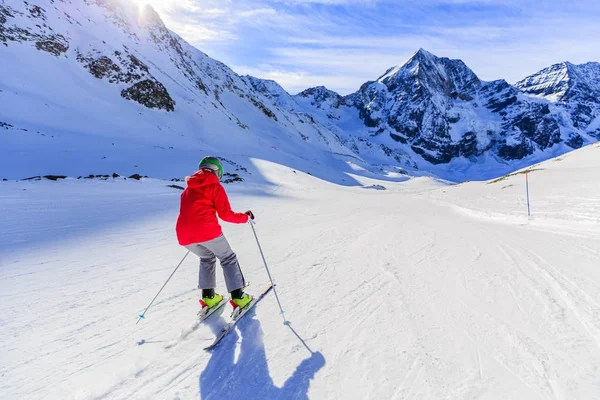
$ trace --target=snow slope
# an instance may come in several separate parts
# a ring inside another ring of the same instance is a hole
[[[247,167],[248,154],[295,167],[299,160],[330,165],[334,171],[352,170],[343,163],[348,156],[360,162],[333,134],[293,111],[287,111],[254,89],[252,85],[229,68],[196,49],[166,27],[152,8],[139,9],[136,4],[126,0],[38,0],[32,1],[8,0],[0,3],[0,178],[20,179],[35,175],[58,174],[73,176],[116,173],[126,175],[137,173],[163,179],[181,177],[207,153],[224,157]]]
[[[158,180],[84,180],[0,182],[0,377],[0,399],[193,399],[243,398],[248,399],[600,399],[600,226],[597,221],[600,187],[597,183],[600,147],[588,147],[536,166],[530,174],[533,219],[525,218],[523,176],[518,174],[496,182],[473,182],[451,187],[427,178],[414,178],[398,184],[354,176],[364,187],[339,186],[270,161],[251,159],[257,173],[241,185],[227,186],[235,210],[254,209],[258,223],[256,227],[291,327],[283,325],[274,296],[270,293],[212,354],[201,350],[226,318],[226,313],[193,331],[188,331],[198,307],[197,260],[189,256],[139,326],[136,319],[186,252],[175,243],[174,226],[178,210],[179,191]],[[253,291],[267,278],[249,226],[225,225],[225,232],[240,259]]]

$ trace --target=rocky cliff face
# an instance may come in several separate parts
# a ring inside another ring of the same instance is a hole
[[[449,165],[467,161],[474,163],[483,158],[507,165],[535,155],[551,154],[576,148],[600,138],[595,123],[598,113],[598,88],[600,84],[600,73],[597,62],[578,66],[567,63],[551,67],[513,86],[502,80],[487,82],[481,81],[462,61],[438,57],[420,48],[405,64],[390,69],[375,81],[365,83],[356,93],[343,97],[322,88],[309,89],[297,95],[298,101],[315,113],[326,116],[331,122],[346,122],[339,108],[346,108],[346,115],[355,113],[362,122],[362,132],[350,139],[356,152],[373,152],[373,147],[379,147],[381,152],[408,166],[416,164],[427,170],[427,165]]]
[[[600,83],[600,63],[594,62],[578,65],[567,62],[563,62],[549,67],[518,82],[515,86],[525,93],[549,100],[566,117],[560,121],[562,127],[569,132],[570,147],[580,147],[590,139],[585,136],[590,136],[596,139],[600,139]]]

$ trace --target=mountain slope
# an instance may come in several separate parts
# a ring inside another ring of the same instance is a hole
[[[342,171],[348,167],[330,154],[351,154],[332,133],[299,114],[287,111],[255,89],[248,79],[240,77],[226,66],[194,48],[164,26],[158,15],[149,7],[141,10],[126,0],[88,0],[80,4],[61,0],[23,2],[11,0],[0,5],[0,37],[3,62],[0,69],[0,122],[7,131],[2,137],[3,156],[0,167],[2,177],[14,178],[51,173],[75,175],[117,172],[127,174],[136,172],[161,177],[181,176],[196,164],[203,154],[210,152],[241,162],[249,168],[248,155],[279,161],[287,159],[292,167],[307,158]]]
[[[227,318],[227,312],[194,331],[188,331],[198,307],[197,259],[188,257],[138,326],[137,318],[186,252],[175,241],[173,230],[180,192],[154,180],[0,182],[0,293],[1,398],[5,399],[92,398],[120,399],[165,398],[345,399],[349,398],[490,399],[594,399],[600,391],[600,340],[600,232],[598,221],[600,187],[596,185],[600,147],[589,147],[537,166],[530,174],[533,219],[525,218],[524,179],[520,173],[497,182],[477,182],[441,187],[427,178],[412,179],[403,184],[361,180],[387,187],[386,191],[334,185],[274,163],[258,162],[257,167],[272,185],[250,183],[228,187],[234,209],[253,209],[257,217],[256,229],[290,325],[284,325],[274,296],[270,293],[212,354],[201,350]],[[268,278],[249,226],[227,224],[223,228],[242,265],[252,293]],[[302,301],[309,292],[312,298],[327,299],[327,305],[320,313]],[[218,290],[225,288],[219,271]]]

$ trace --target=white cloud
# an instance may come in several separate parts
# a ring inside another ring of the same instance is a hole
[[[301,0],[149,0],[161,15],[168,26],[203,51],[236,68],[238,72],[275,80],[292,93],[310,86],[323,85],[343,93],[354,91],[367,80],[374,80],[388,68],[403,62],[421,47],[437,55],[461,59],[484,80],[505,78],[512,83],[553,63],[567,60],[577,63],[595,60],[600,52],[600,43],[593,38],[600,37],[600,26],[594,17],[594,10],[600,10],[600,5],[590,1],[574,2],[568,10],[550,2],[541,7],[526,1],[510,0],[503,2],[488,0],[425,0],[417,2],[405,0]]]

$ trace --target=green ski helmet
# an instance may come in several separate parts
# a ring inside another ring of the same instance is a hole
[[[199,169],[206,168],[211,170],[216,173],[217,177],[221,179],[223,175],[223,169],[222,165],[220,161],[217,157],[212,156],[208,156],[203,158],[199,164]]]

